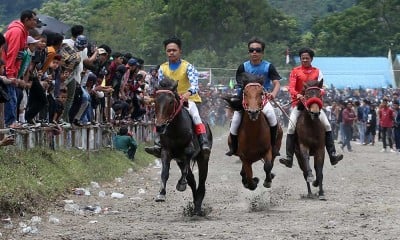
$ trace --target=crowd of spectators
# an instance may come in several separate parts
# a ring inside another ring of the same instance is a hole
[[[143,70],[144,61],[140,58],[129,53],[113,52],[111,48],[105,44],[98,46],[91,45],[84,33],[84,27],[80,25],[71,26],[71,37],[66,39],[62,34],[45,30],[40,32],[41,23],[34,11],[28,10],[22,12],[19,20],[15,20],[9,25],[5,34],[0,36],[0,42],[2,49],[0,64],[1,86],[10,98],[5,103],[5,126],[10,128],[31,127],[36,127],[48,124],[56,124],[80,126],[103,123],[109,123],[116,120],[137,121],[143,121],[151,111],[146,111],[146,100],[151,93],[156,79],[157,68],[152,68],[147,72]]]
[[[104,123],[127,122],[147,122],[152,120],[154,115],[151,99],[158,80],[158,66],[144,70],[144,60],[129,53],[114,52],[108,45],[93,46],[84,34],[84,26],[76,25],[71,27],[71,37],[66,40],[62,34],[46,31],[39,33],[41,23],[35,12],[28,10],[21,13],[21,18],[10,23],[3,37],[0,33],[0,44],[2,51],[0,58],[0,89],[7,92],[9,99],[5,104],[4,118],[6,127],[16,128],[53,124],[80,126]],[[324,93],[324,108],[331,123],[335,139],[341,143],[341,149],[351,151],[350,139],[364,145],[373,145],[377,140],[383,142],[382,151],[400,152],[400,120],[398,95],[400,90],[390,88],[374,89],[336,89],[331,85]],[[212,126],[228,126],[231,113],[220,96],[234,93],[234,90],[227,87],[200,84],[200,93],[203,101],[199,109],[202,117]],[[282,88],[276,99],[277,105],[275,109],[278,117],[283,126],[287,126],[290,106],[290,98],[286,88]]]

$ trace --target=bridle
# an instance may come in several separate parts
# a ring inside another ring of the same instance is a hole
[[[248,106],[247,102],[245,100],[244,91],[247,87],[252,86],[260,87],[263,88],[263,86],[261,84],[257,83],[248,83],[244,88],[243,92],[243,96],[242,105],[245,111],[251,111]],[[268,101],[267,95],[266,97],[267,92],[263,89],[262,102],[260,106],[254,111],[258,112],[261,111],[267,103]]]
[[[167,119],[162,124],[161,122],[161,126],[164,125],[169,125],[169,124],[177,115],[181,110],[184,102],[181,97],[179,101],[178,100],[176,97],[176,95],[173,91],[169,90],[165,90],[161,89],[163,90],[157,90],[155,93],[156,96],[160,94],[165,93],[173,96],[174,100],[174,110]],[[157,118],[156,121],[157,123]]]
[[[318,114],[317,112],[312,112],[309,107],[310,106],[314,103],[318,104],[320,110],[322,109],[322,99],[321,101],[322,95],[322,91],[323,91],[320,87],[316,86],[311,86],[313,87],[309,87],[304,90],[304,94],[305,98],[299,100],[302,102],[302,103],[304,107],[310,114],[315,115],[315,117],[319,116],[320,112],[319,110]],[[317,95],[311,97],[307,95],[307,91],[308,92],[312,90],[317,90],[319,91]]]

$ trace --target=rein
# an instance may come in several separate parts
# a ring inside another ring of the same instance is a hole
[[[166,121],[161,124],[163,125],[168,125],[177,115],[181,110],[183,106],[184,100],[183,102],[182,97],[178,102],[175,97],[175,93],[173,91],[169,90],[157,90],[155,94],[166,93],[172,95],[173,95],[174,99],[175,99],[174,104],[174,110],[172,114],[170,115]]]
[[[268,98],[266,96],[267,93],[264,90],[264,93],[262,97],[262,102],[261,107],[260,107],[255,111],[261,111],[267,103],[268,102]],[[248,111],[249,109],[247,103],[245,102],[244,91],[243,92],[242,105],[245,111]],[[258,83],[250,83],[246,85],[244,89],[245,89],[249,86],[255,86],[262,87],[262,85]]]

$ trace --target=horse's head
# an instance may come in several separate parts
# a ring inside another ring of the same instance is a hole
[[[258,76],[243,72],[241,76],[244,88],[243,91],[243,100],[242,104],[244,109],[248,114],[252,121],[256,121],[267,100],[264,90],[263,85],[264,78],[262,76]]]
[[[308,81],[304,83],[303,89],[303,93],[305,100],[303,103],[305,107],[311,116],[312,119],[318,119],[321,110],[323,105],[322,100],[323,90],[322,88],[323,84],[323,80],[319,81],[318,80],[314,80],[312,81]]]
[[[181,108],[180,98],[177,91],[178,82],[167,78],[166,78],[159,82],[159,83],[155,88],[155,100],[154,98],[155,106],[155,124],[158,132],[161,133],[165,132],[167,126],[174,118]]]

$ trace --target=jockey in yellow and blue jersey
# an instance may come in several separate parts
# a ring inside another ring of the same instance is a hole
[[[182,59],[181,58],[182,49],[181,48],[182,44],[180,39],[174,37],[164,41],[164,46],[168,60],[168,61],[160,65],[158,72],[158,82],[162,81],[166,77],[173,80],[178,81],[177,91],[184,101],[188,101],[188,111],[195,125],[195,133],[198,135],[200,144],[203,150],[209,152],[211,148],[207,138],[205,125],[202,122],[196,103],[201,103],[201,99],[198,93],[199,90],[198,85],[198,73],[194,66],[187,61]],[[157,138],[154,145],[156,146],[145,148],[145,151],[156,156],[158,156],[161,151],[161,147],[159,145]]]

